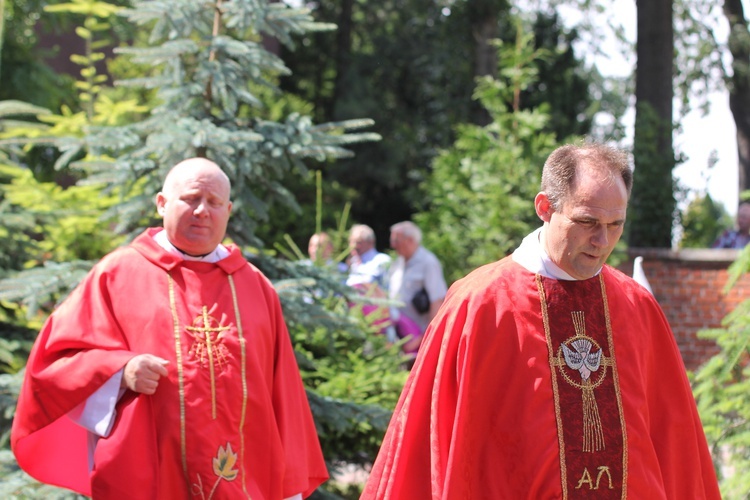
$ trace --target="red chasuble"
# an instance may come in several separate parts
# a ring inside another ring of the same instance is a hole
[[[684,367],[669,327],[655,299],[631,279],[606,265],[599,276],[584,281],[558,281],[535,275],[508,258],[473,272],[452,287],[441,310],[431,324],[393,416],[362,499],[437,499],[658,498],[681,499],[720,498],[715,472]]]
[[[100,498],[176,499],[243,498],[277,500],[299,493],[308,496],[328,476],[278,298],[270,282],[243,258],[237,247],[230,247],[231,255],[215,264],[186,261],[161,249],[151,237],[160,229],[151,229],[127,246],[105,257],[47,321],[30,355],[12,430],[11,444],[20,466],[37,479]],[[127,391],[117,404],[117,415],[110,436],[97,441],[93,473],[88,473],[87,433],[65,415],[86,399],[136,354],[149,353],[169,360],[167,377],[161,378],[156,394],[148,396]]]

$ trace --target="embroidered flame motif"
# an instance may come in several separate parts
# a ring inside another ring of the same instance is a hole
[[[209,315],[208,308],[203,305],[202,313],[193,320],[193,325],[185,328],[195,340],[191,347],[190,352],[200,363],[202,367],[217,368],[221,369],[226,360],[229,355],[227,348],[223,343],[223,332],[229,330],[230,326],[222,326],[213,316]]]
[[[209,315],[208,308],[204,305],[202,309],[202,314],[195,318],[192,326],[185,328],[195,340],[190,351],[205,369],[208,364],[211,389],[212,419],[216,419],[216,377],[215,368],[221,370],[230,354],[223,342],[223,333],[231,327],[222,325],[213,317]]]
[[[224,479],[228,481],[234,480],[238,474],[238,470],[234,468],[236,464],[238,456],[233,451],[231,447],[231,443],[227,443],[226,447],[219,447],[218,456],[213,458],[213,471],[220,479]]]

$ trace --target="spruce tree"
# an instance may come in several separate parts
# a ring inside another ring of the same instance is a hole
[[[311,30],[331,30],[333,26],[315,22],[307,10],[264,0],[247,0],[204,2],[177,0],[138,2],[120,14],[150,33],[147,46],[120,47],[117,53],[149,68],[145,75],[116,84],[154,91],[159,105],[142,121],[118,126],[91,124],[83,137],[69,137],[54,141],[61,153],[56,166],[73,168],[80,173],[80,185],[101,185],[103,194],[116,194],[121,200],[102,216],[116,223],[116,232],[132,237],[145,227],[156,224],[153,200],[168,169],[183,159],[195,156],[207,157],[223,167],[232,182],[234,209],[227,234],[276,285],[295,347],[326,458],[333,473],[340,464],[369,464],[374,458],[404,378],[397,346],[388,346],[382,336],[374,336],[339,277],[327,269],[274,258],[255,233],[262,224],[274,224],[268,217],[270,207],[282,205],[296,211],[296,200],[284,184],[285,175],[305,175],[312,161],[323,162],[353,155],[350,144],[380,139],[376,134],[356,131],[373,123],[364,119],[316,125],[308,116],[293,112],[279,120],[270,119],[261,97],[268,89],[277,90],[277,79],[290,71],[271,48],[277,42],[292,48],[294,36]],[[63,262],[16,274],[12,281],[0,282],[0,299],[22,301],[41,295],[57,297],[74,283],[54,280],[81,268],[82,262]],[[16,494],[20,478],[16,470],[13,490],[0,489],[0,493]],[[344,493],[333,484],[326,489]]]
[[[137,2],[123,13],[130,21],[150,30],[149,47],[120,48],[118,52],[132,57],[134,61],[154,67],[151,75],[117,83],[156,89],[160,103],[146,120],[129,126],[97,129],[80,145],[88,151],[87,161],[76,164],[88,172],[88,182],[102,182],[110,186],[127,187],[127,192],[138,193],[116,208],[120,229],[128,231],[141,227],[153,214],[153,199],[167,170],[184,158],[203,155],[225,168],[232,182],[235,210],[228,231],[231,238],[240,245],[262,245],[255,236],[256,225],[266,223],[269,205],[281,202],[295,210],[295,200],[280,182],[288,171],[306,172],[305,158],[322,160],[352,156],[346,145],[379,138],[373,133],[350,133],[352,129],[372,125],[367,119],[317,125],[307,116],[292,114],[279,122],[264,119],[257,89],[265,87],[276,88],[277,77],[290,72],[282,60],[267,48],[274,40],[293,47],[293,35],[304,31],[332,29],[331,25],[316,23],[306,10],[289,8],[286,4],[259,0],[208,3],[193,1],[168,0],[159,2]]]

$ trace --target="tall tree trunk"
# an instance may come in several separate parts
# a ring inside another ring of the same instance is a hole
[[[737,148],[739,161],[738,170],[739,192],[750,189],[750,35],[741,0],[725,0],[723,7],[724,13],[729,23],[730,29],[728,43],[729,49],[733,59],[732,64],[733,74],[729,81],[729,103],[736,127]]]
[[[497,68],[497,48],[490,42],[500,37],[498,21],[500,13],[509,9],[506,0],[469,0],[468,4],[471,33],[475,43],[473,71],[474,77],[488,76],[496,76]],[[487,125],[491,120],[489,112],[476,102],[472,107],[471,116],[471,121],[478,125]]]
[[[4,21],[5,15],[4,17],[5,7],[5,0],[0,0],[0,77],[1,75],[1,71],[2,53],[4,37]]]
[[[497,17],[493,16],[479,20],[473,24],[472,29],[476,44],[475,48],[474,73],[474,77],[485,76],[495,76],[497,69],[497,48],[491,44],[491,41],[499,37]]]
[[[336,43],[335,64],[336,70],[335,75],[333,96],[340,96],[345,95],[345,88],[351,60],[353,19],[352,21],[354,0],[342,0],[341,5],[341,9],[338,17]],[[336,99],[331,99],[328,106],[327,117],[335,117],[335,105]]]
[[[635,164],[634,185],[629,218],[629,245],[637,247],[670,247],[673,216],[675,206],[672,172],[675,164],[672,139],[673,80],[673,0],[636,0],[637,10],[636,114],[633,152]]]

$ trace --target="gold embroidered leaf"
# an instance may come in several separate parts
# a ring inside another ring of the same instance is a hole
[[[229,481],[233,480],[238,476],[238,471],[235,467],[238,458],[236,453],[234,453],[231,447],[231,443],[227,443],[226,447],[219,447],[218,456],[212,459],[214,473],[219,477]]]

